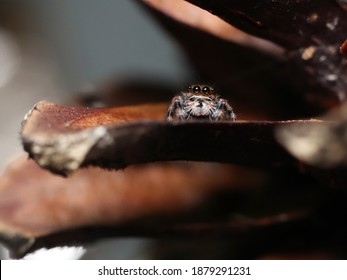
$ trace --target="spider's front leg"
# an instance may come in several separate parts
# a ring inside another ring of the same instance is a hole
[[[220,99],[217,104],[216,109],[213,113],[212,115],[212,119],[217,121],[218,120],[228,120],[235,121],[236,117],[235,113],[234,113],[232,108],[228,101],[224,99]]]
[[[183,101],[181,96],[175,96],[172,100],[172,101],[167,111],[167,121],[171,122],[172,121],[173,121],[175,117],[178,118],[180,117],[179,112],[182,108],[182,105]]]

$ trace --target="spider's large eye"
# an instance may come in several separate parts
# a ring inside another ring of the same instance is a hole
[[[199,93],[201,90],[200,86],[194,86],[193,89],[194,94],[195,93]]]
[[[206,86],[202,88],[202,92],[205,94],[211,93],[209,92],[211,91],[209,87]]]

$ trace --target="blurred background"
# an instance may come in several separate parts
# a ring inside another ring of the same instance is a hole
[[[0,139],[2,146],[0,150],[0,167],[2,172],[8,162],[23,152],[19,138],[20,124],[26,114],[39,99],[62,103],[69,101],[73,93],[89,87],[91,82],[105,83],[109,80],[120,81],[131,78],[159,80],[178,88],[184,87],[193,74],[186,64],[176,45],[135,1],[91,0],[2,0],[0,4],[0,123],[1,130]],[[101,241],[90,246],[85,250],[55,250],[37,253],[36,258],[82,258],[117,259],[145,258],[146,247],[151,242],[147,240],[123,239]],[[2,248],[1,259],[7,258],[7,251]],[[35,258],[32,254],[29,258]]]

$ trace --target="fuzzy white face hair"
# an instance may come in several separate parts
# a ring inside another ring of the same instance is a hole
[[[216,103],[213,99],[208,96],[200,95],[192,95],[190,94],[186,96],[185,101],[184,108],[187,113],[192,117],[209,117],[216,109]]]

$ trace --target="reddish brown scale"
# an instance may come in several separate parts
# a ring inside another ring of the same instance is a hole
[[[342,45],[341,44],[340,50],[341,54],[347,59],[347,41],[346,39]]]

